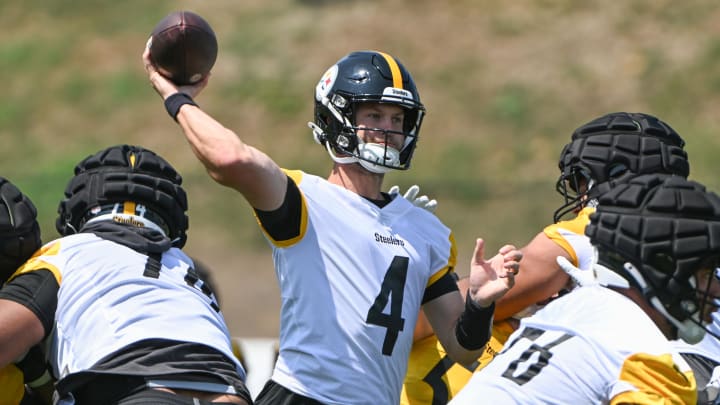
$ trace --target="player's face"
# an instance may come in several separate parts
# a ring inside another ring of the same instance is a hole
[[[358,134],[364,142],[382,144],[392,147],[397,150],[401,150],[404,143],[405,136],[402,134],[404,119],[404,109],[396,105],[375,103],[363,103],[358,106],[356,113],[356,125],[361,128],[371,128],[376,130],[358,130]]]

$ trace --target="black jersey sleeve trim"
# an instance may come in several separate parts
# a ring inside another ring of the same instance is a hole
[[[299,236],[302,231],[302,195],[295,181],[288,175],[287,183],[287,187],[285,199],[282,204],[278,209],[271,211],[266,211],[255,209],[256,216],[267,234],[276,242],[288,241]]]
[[[52,330],[57,306],[57,294],[59,289],[59,285],[51,271],[46,269],[40,269],[30,272],[21,274],[10,281],[0,290],[0,299],[4,299],[16,302],[26,307],[32,311],[42,323],[45,333],[46,338]]]
[[[448,271],[436,281],[425,289],[422,301],[422,305],[438,297],[454,291],[459,291],[457,284],[457,279],[453,271]]]

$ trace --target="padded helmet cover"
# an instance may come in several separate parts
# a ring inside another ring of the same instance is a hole
[[[182,178],[167,161],[152,151],[139,146],[127,145],[117,145],[100,151],[82,160],[74,169],[75,176],[69,182],[65,190],[65,198],[59,203],[56,227],[60,234],[67,235],[79,232],[84,224],[93,216],[92,210],[112,204],[130,202],[141,205],[163,224],[159,224],[173,241],[174,246],[181,247],[185,244],[188,225],[186,193],[181,186]]]
[[[37,211],[32,201],[7,179],[0,177],[0,283],[4,283],[15,271],[21,264],[31,257],[34,252],[42,246],[40,229],[37,219]]]
[[[556,186],[559,193],[565,197],[565,204],[556,211],[554,219],[556,223],[564,215],[606,192],[616,184],[620,184],[639,174],[665,173],[687,177],[690,169],[687,153],[683,150],[685,143],[678,133],[666,123],[649,114],[639,113],[616,112],[602,116],[583,125],[574,131],[571,142],[564,146],[559,159],[559,168],[561,173]],[[587,182],[592,182],[590,189],[583,192],[576,189],[577,179],[581,177]]]
[[[696,271],[704,267],[715,268],[720,257],[720,198],[700,184],[677,176],[657,174],[638,176],[600,196],[598,207],[586,229],[586,234],[598,249],[598,262],[608,268],[617,272],[633,283],[633,278],[623,269],[624,263],[629,262],[639,271],[648,285],[643,291],[647,298],[656,296],[670,314],[680,320],[688,319],[692,311],[703,304],[695,301],[701,296],[692,279]]]

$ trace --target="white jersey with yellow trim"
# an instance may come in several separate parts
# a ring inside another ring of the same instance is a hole
[[[689,366],[674,350],[671,344],[645,313],[632,301],[619,293],[600,286],[578,288],[551,302],[532,316],[522,320],[519,329],[510,336],[502,351],[483,369],[475,374],[467,385],[450,403],[454,405],[485,403],[510,404],[571,404],[622,403],[645,404],[668,403],[696,403],[695,381]]]
[[[286,171],[301,191],[303,203],[300,236],[286,243],[276,242],[266,233],[273,248],[273,258],[282,296],[280,352],[272,377],[274,381],[295,392],[328,404],[398,404],[415,325],[425,289],[455,266],[456,248],[450,230],[434,215],[399,197],[381,208],[357,194],[319,177],[296,171]]]
[[[569,254],[571,263],[581,269],[587,269],[591,268],[593,260],[593,248],[588,237],[584,234],[586,226],[590,222],[589,217],[595,211],[595,207],[585,207],[578,213],[576,217],[570,220],[558,222],[545,227],[543,231],[545,235],[565,250]]]
[[[149,257],[127,247],[101,238],[91,233],[82,233],[61,238],[47,244],[17,271],[16,275],[43,269],[51,270],[59,284],[57,309],[49,359],[58,380],[72,373],[89,369],[104,357],[148,337],[198,343],[212,347],[234,360],[231,339],[222,314],[218,311],[208,309],[215,301],[215,297],[206,295],[196,286],[189,285],[184,279],[193,261],[178,248],[171,248],[162,254],[162,264],[158,278],[144,276],[143,271]],[[235,360],[239,374],[244,377],[242,366]]]

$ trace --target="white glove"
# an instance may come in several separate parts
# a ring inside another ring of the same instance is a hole
[[[556,260],[561,269],[567,273],[577,286],[581,287],[598,285],[599,283],[594,273],[594,271],[590,270],[583,270],[577,267],[571,263],[568,259],[563,256],[557,256]]]
[[[597,262],[597,251],[595,251],[593,263],[591,269],[581,269],[576,267],[563,256],[558,256],[556,260],[561,269],[567,273],[572,279],[576,285],[581,287],[597,285],[624,288],[629,288],[630,286],[628,281],[620,275]]]
[[[411,202],[416,206],[424,209],[429,212],[433,213],[437,207],[437,201],[434,199],[430,199],[425,195],[418,197],[417,196],[419,193],[420,189],[418,185],[413,185],[407,190],[403,196],[406,199]],[[389,189],[388,193],[392,196],[399,195],[400,193],[400,189],[398,185],[394,185]]]
[[[714,401],[711,403],[715,404],[718,403],[719,396],[720,390],[720,366],[718,366],[713,369],[712,375],[704,390],[707,394],[709,400]]]

